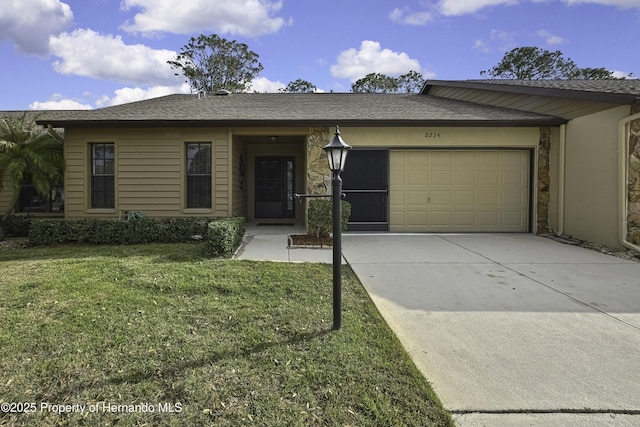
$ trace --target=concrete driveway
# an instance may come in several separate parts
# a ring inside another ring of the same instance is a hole
[[[533,235],[489,234],[457,235],[347,235],[343,236],[343,255],[365,287],[376,305],[460,426],[569,425],[640,425],[640,264]]]

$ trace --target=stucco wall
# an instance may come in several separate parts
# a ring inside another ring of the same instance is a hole
[[[618,122],[628,115],[630,110],[628,106],[624,106],[589,115],[570,121],[566,127],[566,155],[564,232],[577,238],[601,243],[613,247],[619,247],[618,235],[619,225],[618,213],[619,209],[618,192],[619,175],[618,156]]]
[[[65,179],[65,217],[117,217],[124,211],[140,211],[149,216],[205,215],[210,216],[228,216],[231,212],[229,151],[226,128],[198,128],[194,129],[172,128],[154,129],[67,129],[65,133],[65,157],[67,164]],[[212,177],[214,193],[212,199],[213,207],[209,209],[186,209],[185,192],[186,163],[185,142],[213,142]],[[90,205],[90,194],[88,190],[91,179],[90,171],[91,165],[90,143],[115,143],[115,184],[116,200],[114,209],[92,209]]]

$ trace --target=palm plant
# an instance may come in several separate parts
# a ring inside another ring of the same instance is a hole
[[[37,193],[47,201],[50,197],[52,188],[62,182],[64,173],[63,138],[54,130],[48,130],[36,124],[33,116],[25,113],[21,115],[0,117],[0,191],[7,186],[11,190],[12,198],[4,217],[12,213],[15,209],[18,202],[22,183],[26,177],[30,177]]]

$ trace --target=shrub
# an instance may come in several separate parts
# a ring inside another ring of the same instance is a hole
[[[333,219],[333,205],[331,199],[325,199],[315,198],[309,200],[308,216],[309,234],[319,237],[329,236],[332,231],[333,227],[332,223]],[[341,220],[342,226],[342,230],[346,230],[351,212],[351,203],[342,200],[342,216]]]
[[[191,241],[195,236],[206,237],[208,224],[217,220],[216,218],[204,217],[178,217],[156,218],[143,217],[129,220],[121,220],[98,218],[72,219],[45,219],[33,218],[29,232],[29,244],[33,246],[72,242],[96,244],[131,244],[152,242],[169,243]]]
[[[24,237],[28,236],[29,227],[32,219],[32,217],[25,215],[9,215],[2,221],[0,221],[0,229],[2,229],[7,237]]]
[[[218,220],[208,224],[208,232],[205,244],[205,253],[207,256],[220,257],[231,257],[240,244],[244,235],[245,227],[245,219],[242,217],[233,217]]]

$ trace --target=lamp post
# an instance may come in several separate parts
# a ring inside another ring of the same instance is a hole
[[[341,328],[341,307],[342,303],[341,290],[341,266],[342,257],[341,253],[342,221],[342,208],[341,204],[342,188],[342,181],[340,174],[344,169],[347,154],[351,147],[344,142],[340,135],[338,126],[336,126],[336,131],[334,137],[330,143],[323,148],[327,154],[330,169],[332,173],[332,189],[333,219],[332,223],[333,231],[333,329],[337,330]]]

